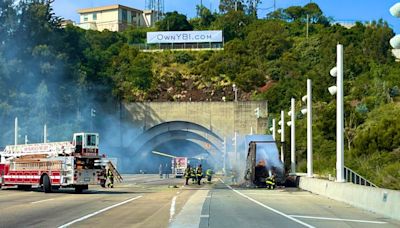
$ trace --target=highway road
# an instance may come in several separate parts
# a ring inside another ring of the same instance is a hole
[[[230,186],[227,180],[215,179],[212,184],[182,186],[182,179],[160,179],[158,175],[124,175],[124,182],[116,185],[115,189],[104,189],[100,187],[93,187],[88,191],[82,194],[76,194],[71,190],[62,190],[47,194],[35,190],[31,191],[21,191],[14,189],[3,189],[0,193],[0,227],[178,227],[308,227],[400,227],[400,221],[393,220],[338,202],[294,188],[281,189],[270,191],[263,189],[242,189]]]

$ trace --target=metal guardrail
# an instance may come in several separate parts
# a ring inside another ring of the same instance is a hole
[[[354,184],[366,186],[377,187],[379,187],[373,183],[362,176],[356,172],[349,168],[345,166],[344,168],[344,172],[345,180]]]
[[[166,44],[149,44],[143,43],[145,44],[131,44],[131,45],[136,47],[141,51],[145,52],[160,51],[168,50],[175,51],[180,51],[185,50],[189,51],[210,50],[214,51],[223,50],[223,43],[178,43],[172,44],[174,43]]]

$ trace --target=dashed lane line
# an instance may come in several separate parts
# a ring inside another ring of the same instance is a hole
[[[287,218],[288,219],[300,224],[306,227],[311,228],[315,228],[315,227],[299,220],[288,215],[282,212],[268,206],[246,195],[234,189],[223,181],[222,179],[218,179],[230,189],[241,196],[263,207],[269,210]]]
[[[347,219],[336,218],[324,217],[307,216],[297,215],[289,215],[289,216],[297,218],[311,219],[320,220],[324,220],[339,221],[352,222],[363,223],[380,224],[387,224],[387,222],[377,221],[365,220]]]
[[[177,196],[174,196],[172,199],[170,210],[170,217],[169,222],[172,222],[173,217],[175,214],[175,210],[176,200]]]
[[[35,204],[43,202],[55,200],[52,198],[51,199],[47,199],[38,201],[31,202],[31,204]]]

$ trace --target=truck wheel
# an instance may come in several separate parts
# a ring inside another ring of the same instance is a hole
[[[49,179],[48,175],[43,175],[42,180],[43,191],[46,193],[50,193],[52,189],[50,181],[50,177]]]
[[[75,193],[80,194],[82,193],[84,188],[82,187],[84,186],[76,186],[75,189]]]
[[[17,185],[17,188],[20,190],[28,191],[32,189],[30,188],[33,186],[29,185]]]

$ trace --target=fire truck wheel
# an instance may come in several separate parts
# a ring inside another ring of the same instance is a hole
[[[75,189],[75,193],[79,194],[83,192],[83,188],[80,186],[76,186]]]
[[[19,185],[16,187],[20,190],[24,190],[27,191],[31,190],[31,187],[33,186],[29,185]]]
[[[44,174],[46,175],[43,175],[42,179],[42,183],[43,189],[45,193],[50,193],[52,189],[51,187],[50,178],[49,179],[48,175]]]

